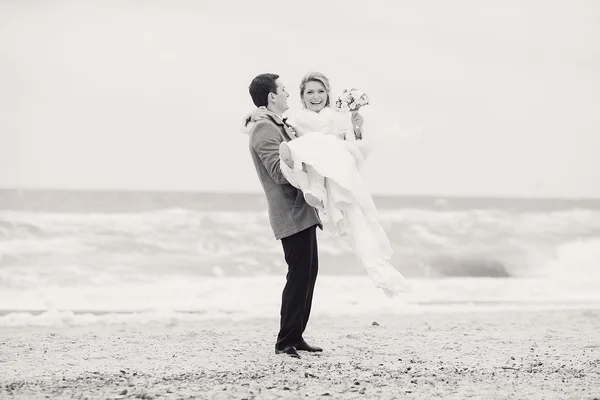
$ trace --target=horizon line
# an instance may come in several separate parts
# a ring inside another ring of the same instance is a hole
[[[0,187],[0,192],[12,191],[19,192],[39,192],[43,191],[52,192],[108,193],[130,193],[145,194],[156,193],[179,194],[220,195],[264,195],[263,191],[241,191],[237,192],[229,191],[223,191],[172,189],[117,189],[99,188],[95,189],[85,188],[76,189],[72,188],[40,188],[30,187],[26,188],[22,187]],[[550,197],[532,196],[504,195],[484,195],[440,194],[427,194],[373,193],[373,197],[429,198],[442,199],[461,199],[516,200],[547,200],[570,201],[600,201],[600,197],[568,197],[554,196]]]

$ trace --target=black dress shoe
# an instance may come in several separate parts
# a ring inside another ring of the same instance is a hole
[[[317,346],[312,346],[310,345],[303,340],[295,346],[296,349],[300,351],[315,352],[321,352],[324,350],[323,349]]]
[[[290,346],[282,349],[277,349],[276,347],[275,352],[277,354],[286,354],[292,357],[296,358],[300,358],[300,356],[294,346]]]

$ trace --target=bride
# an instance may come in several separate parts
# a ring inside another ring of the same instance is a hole
[[[299,87],[303,109],[290,115],[286,122],[295,132],[296,136],[292,141],[282,143],[280,148],[281,170],[288,181],[303,192],[307,203],[319,210],[325,228],[331,233],[348,238],[355,254],[375,285],[389,297],[408,291],[408,282],[389,262],[393,251],[386,235],[378,221],[377,209],[359,171],[370,150],[368,143],[362,139],[363,116],[354,111],[351,117],[331,107],[329,79],[321,73],[313,72],[304,76]],[[257,121],[265,116],[260,109],[250,116],[249,121]]]

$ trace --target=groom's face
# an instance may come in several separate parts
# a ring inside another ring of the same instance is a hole
[[[282,113],[289,109],[288,103],[287,102],[287,98],[290,96],[285,87],[283,83],[280,79],[276,80],[277,89],[276,93],[273,93],[273,101],[274,105],[280,113]]]

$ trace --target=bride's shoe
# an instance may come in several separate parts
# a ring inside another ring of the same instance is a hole
[[[295,168],[294,167],[294,164],[291,152],[287,143],[283,141],[280,145],[279,150],[280,159],[291,169]]]
[[[318,197],[315,193],[308,191],[307,190],[304,194],[305,201],[311,206],[317,209],[324,209],[324,204],[322,199]]]
[[[304,198],[307,203],[311,206],[322,211],[325,207],[326,193],[325,188],[316,186],[311,186],[308,190],[304,191]]]

